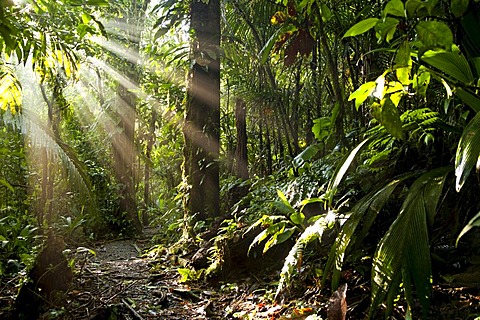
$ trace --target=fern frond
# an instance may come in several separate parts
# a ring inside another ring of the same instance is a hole
[[[280,275],[280,279],[275,296],[276,301],[278,297],[290,284],[292,275],[295,273],[304,248],[309,243],[317,239],[321,239],[326,228],[333,224],[335,214],[330,211],[327,215],[322,217],[315,221],[315,223],[307,227],[297,240],[286,258]]]

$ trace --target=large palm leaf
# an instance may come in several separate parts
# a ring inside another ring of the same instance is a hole
[[[408,304],[412,306],[412,287],[407,284],[414,283],[417,292],[417,296],[421,303],[424,314],[428,310],[431,285],[431,266],[429,245],[428,222],[433,218],[446,176],[451,168],[443,167],[428,172],[419,177],[412,185],[402,206],[398,216],[378,245],[374,258],[372,269],[372,297],[370,317],[374,315],[374,310],[384,299],[387,294],[392,298],[398,289],[398,275],[401,274],[404,285],[405,294]]]

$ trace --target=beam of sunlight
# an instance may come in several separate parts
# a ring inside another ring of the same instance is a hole
[[[121,37],[126,38],[126,39],[135,43],[140,43],[141,39],[141,33],[138,27],[134,25],[127,24],[127,23],[116,20],[112,20],[104,23],[105,28],[107,33],[115,35]]]
[[[115,54],[120,57],[125,59],[130,62],[136,65],[142,60],[138,52],[134,49],[127,48],[123,45],[111,40],[108,40],[102,37],[97,36],[93,36],[89,38],[90,41]]]

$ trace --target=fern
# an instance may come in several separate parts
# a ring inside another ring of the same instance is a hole
[[[313,241],[317,239],[321,239],[326,228],[330,228],[333,226],[335,219],[335,215],[333,211],[330,211],[327,215],[323,215],[322,217],[315,221],[315,223],[307,227],[299,237],[286,258],[281,271],[279,283],[275,296],[275,300],[277,300],[278,296],[288,288],[291,282],[292,275],[295,273],[301,261],[301,255],[305,246]]]

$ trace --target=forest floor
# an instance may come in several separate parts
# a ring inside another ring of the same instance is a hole
[[[326,319],[329,296],[325,296],[317,283],[303,284],[298,297],[278,304],[271,301],[279,278],[279,271],[265,272],[261,275],[255,274],[245,275],[232,281],[197,282],[186,284],[181,282],[181,276],[178,271],[178,257],[169,256],[164,249],[161,254],[149,255],[144,253],[152,246],[150,240],[155,233],[155,229],[147,229],[141,238],[100,242],[94,244],[92,249],[95,253],[86,249],[76,254],[73,284],[67,295],[66,304],[61,308],[52,308],[42,319],[174,319],[297,319]],[[480,289],[446,286],[435,286],[433,296],[432,319],[462,319],[473,320],[480,316]],[[348,303],[347,319],[364,319],[369,302],[369,290],[365,284],[357,284],[349,287],[347,299]],[[0,289],[0,308],[6,304],[12,306],[15,297],[13,281]],[[402,319],[401,312],[391,318]]]

